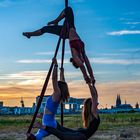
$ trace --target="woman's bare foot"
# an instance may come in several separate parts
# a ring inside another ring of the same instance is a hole
[[[27,140],[36,140],[36,138],[33,134],[27,133]]]
[[[28,37],[26,38],[30,38],[31,37],[29,33],[27,32],[23,32],[23,36]]]
[[[42,124],[38,122],[36,122],[33,126],[33,128],[41,128],[42,126]]]

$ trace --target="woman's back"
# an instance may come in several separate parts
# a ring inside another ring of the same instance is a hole
[[[84,128],[79,129],[78,132],[79,132],[85,135],[87,139],[91,137],[97,130],[99,126],[100,122],[100,118],[98,115],[98,118],[94,117],[94,119],[90,122],[88,127],[84,129]]]

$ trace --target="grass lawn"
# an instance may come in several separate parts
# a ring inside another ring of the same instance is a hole
[[[134,126],[139,127],[140,127],[140,113],[122,113],[120,114],[100,114],[101,122],[99,129],[102,130],[109,130],[117,128]],[[0,130],[10,128],[15,129],[20,128],[20,129],[28,127],[32,118],[32,116],[25,115],[27,116],[0,116]],[[82,119],[80,114],[78,115],[65,115],[64,118],[64,126],[71,128],[75,128],[82,127]],[[58,116],[56,117],[59,122],[60,122],[60,116]],[[35,120],[38,121],[42,121],[39,119]]]
[[[123,113],[121,114],[100,114],[101,122],[99,129],[89,140],[113,140],[111,139],[117,140],[121,140],[126,139],[123,137],[129,136],[129,138],[135,140],[139,140],[140,138],[140,113]],[[24,115],[26,116],[0,116],[0,140],[25,140],[26,138],[26,133],[29,125],[32,118],[32,116]],[[82,121],[80,113],[79,115],[65,115],[64,118],[64,126],[71,128],[77,128],[82,127]],[[55,136],[51,135],[48,137],[44,138],[44,140],[58,140]],[[38,132],[37,131],[37,129],[32,129],[32,133]],[[60,123],[60,116],[56,116],[56,118]],[[39,119],[35,120],[38,121],[42,121]]]

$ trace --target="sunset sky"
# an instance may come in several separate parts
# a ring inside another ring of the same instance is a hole
[[[134,106],[138,101],[140,104],[140,7],[139,9],[140,1],[138,0],[69,0],[69,5],[73,8],[75,16],[75,22],[77,30],[81,38],[86,43],[85,48],[94,72],[96,80],[96,86],[98,90],[100,107],[102,107],[114,105],[117,94],[121,94],[123,104],[126,101]],[[26,106],[32,106],[32,103],[35,102],[35,97],[39,95],[51,63],[55,48],[58,40],[58,36],[47,34],[29,39],[22,36],[22,32],[29,31],[33,31],[47,25],[47,23],[55,18],[61,11],[64,7],[64,0],[0,0],[0,101],[3,101],[5,106],[20,106],[20,100],[22,96]],[[84,81],[81,73],[79,69],[75,69],[69,62],[69,58],[71,57],[69,46],[67,40],[65,58],[65,76],[70,89],[71,96],[76,97],[89,97],[90,95],[88,88]],[[52,93],[51,78],[46,95]],[[58,53],[58,63],[61,57],[61,52]]]

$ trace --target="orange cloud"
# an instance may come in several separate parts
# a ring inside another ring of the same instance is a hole
[[[106,104],[109,108],[111,105],[115,105],[115,103],[116,95],[119,94],[121,95],[122,101],[124,103],[126,99],[126,101],[134,106],[136,102],[140,101],[140,91],[139,84],[140,86],[140,81],[134,82],[129,82],[125,81],[127,82],[115,83],[97,83],[96,86],[98,91],[100,107],[104,106],[105,108]],[[35,85],[37,84],[33,85],[28,85],[30,86],[25,85],[5,86],[0,86],[0,100],[2,100],[4,101],[4,105],[9,106],[20,106],[20,98],[23,97],[26,106],[32,106],[32,103],[36,101],[35,100],[36,96],[40,95],[40,94],[43,84]],[[74,97],[81,98],[85,97],[84,98],[90,97],[90,93],[88,87],[85,83],[84,81],[72,81],[68,83],[71,96]],[[47,92],[46,90],[46,95],[48,95],[52,93],[52,86],[51,81],[48,85]]]

